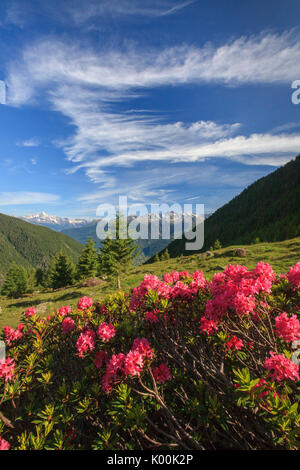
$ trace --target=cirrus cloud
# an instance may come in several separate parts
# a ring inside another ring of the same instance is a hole
[[[132,46],[122,50],[84,48],[77,43],[57,40],[52,38],[27,46],[22,52],[22,56],[11,63],[7,80],[8,88],[8,104],[15,106],[30,104],[38,105],[40,99],[47,99],[53,109],[68,117],[75,130],[67,140],[56,142],[64,151],[68,159],[74,165],[70,172],[83,169],[91,181],[110,191],[119,189],[120,179],[114,170],[118,167],[131,167],[142,162],[195,162],[210,158],[227,158],[249,165],[281,165],[300,152],[300,133],[287,134],[281,131],[243,135],[241,123],[218,123],[213,121],[181,122],[166,122],[163,116],[133,110],[132,103],[146,93],[159,87],[183,86],[191,84],[205,85],[215,83],[227,86],[242,86],[246,84],[287,84],[300,74],[300,36],[294,30],[280,34],[265,33],[255,36],[237,38],[217,47],[209,43],[201,47],[185,45],[157,50],[141,50]],[[118,106],[122,102],[122,112]]]
[[[46,193],[39,192],[19,191],[14,192],[0,192],[0,206],[19,205],[25,205],[42,204],[58,202],[60,200],[60,196],[58,195]]]

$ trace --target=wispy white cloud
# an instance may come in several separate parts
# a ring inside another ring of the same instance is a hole
[[[106,25],[107,21],[116,20],[134,21],[144,19],[153,19],[171,15],[175,15],[188,6],[199,0],[192,0],[178,1],[172,0],[94,0],[63,0],[52,0],[49,2],[42,2],[39,0],[9,0],[5,10],[5,15],[2,23],[0,20],[0,27],[6,25],[24,29],[39,21],[41,16],[45,16],[48,20],[52,20],[55,24],[60,23],[68,23],[68,26],[77,27],[82,31],[95,29],[100,30]]]
[[[40,145],[40,140],[35,137],[34,137],[27,140],[21,142],[17,142],[17,146],[32,147],[36,147]]]
[[[176,164],[171,166],[165,164],[159,167],[149,168],[145,172],[143,168],[138,169],[126,170],[121,181],[115,186],[107,187],[103,187],[94,192],[81,195],[77,200],[86,204],[93,204],[116,200],[119,195],[127,195],[131,201],[138,201],[146,203],[152,203],[159,196],[160,202],[175,202],[182,201],[188,187],[193,188],[197,188],[200,194],[196,197],[199,203],[206,202],[207,192],[210,188],[216,193],[216,187],[222,188],[221,192],[229,188],[236,190],[245,187],[266,173],[259,168],[247,169],[245,166],[234,171],[207,163],[203,164],[190,164],[180,165]],[[205,194],[205,202],[203,196],[203,187]]]
[[[82,24],[89,21],[90,22],[95,19],[110,17],[156,17],[174,14],[199,0],[176,1],[164,0],[101,0],[101,2],[94,0],[90,0],[84,3],[73,0],[71,3],[67,1],[65,5],[65,10],[76,24]]]
[[[60,200],[60,196],[58,195],[47,193],[37,192],[17,191],[15,192],[0,192],[0,206],[17,205],[26,205],[41,204],[52,203],[56,202]]]
[[[112,156],[95,159],[92,164],[89,162],[85,163],[90,167],[97,166],[102,167],[119,165],[126,166],[143,161],[154,161],[191,162],[202,161],[207,158],[222,157],[232,158],[248,164],[257,164],[277,166],[290,160],[291,156],[299,152],[300,144],[300,134],[296,134],[292,135],[288,134],[277,135],[265,134],[253,134],[248,137],[242,135],[227,139],[222,139],[209,143],[187,144],[182,146],[178,143],[159,150],[147,150],[122,153]]]
[[[6,10],[5,23],[6,24],[12,25],[16,26],[20,28],[23,28],[26,22],[26,16],[24,10],[24,6],[16,1],[11,1],[7,6]]]
[[[117,91],[121,94],[133,89],[137,90],[168,85],[181,85],[195,83],[220,83],[233,86],[262,83],[291,83],[300,73],[300,37],[294,30],[281,34],[269,33],[246,37],[241,37],[218,47],[208,44],[201,48],[185,45],[158,50],[140,50],[132,47],[126,50],[84,49],[79,45],[49,39],[24,48],[21,59],[12,64],[8,78],[8,99],[10,104],[17,105],[28,102],[39,92],[52,91],[57,89],[58,85],[97,88],[102,90],[108,90],[112,93]],[[115,98],[111,95],[107,100]]]
[[[180,10],[181,10],[194,3],[199,0],[188,0],[173,6],[161,14],[161,16],[165,16],[174,14]]]
[[[300,133],[286,134],[286,128],[272,132],[243,135],[240,123],[221,123],[202,121],[192,123],[166,122],[161,115],[133,111],[137,106],[132,106],[132,102],[151,89],[163,86],[177,86],[195,83],[201,84],[220,83],[226,85],[290,83],[295,77],[300,76],[300,36],[293,31],[281,34],[267,33],[256,36],[238,38],[218,47],[209,44],[199,48],[185,45],[165,49],[161,51],[141,50],[132,47],[124,51],[84,49],[79,45],[50,39],[24,48],[21,60],[11,63],[8,79],[8,103],[15,106],[37,102],[42,97],[47,97],[53,109],[68,117],[75,130],[68,140],[57,142],[64,150],[69,160],[75,164],[72,171],[83,169],[88,177],[109,194],[121,187],[115,171],[117,166],[127,167],[146,162],[195,162],[210,158],[228,158],[249,165],[269,165],[276,166],[286,162],[300,150]],[[150,186],[140,186],[140,193],[151,193]],[[120,102],[126,103],[122,112],[117,106]]]

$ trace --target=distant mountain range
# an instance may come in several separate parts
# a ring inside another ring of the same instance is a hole
[[[141,252],[137,259],[139,265],[140,264],[153,256],[157,253],[165,249],[173,239],[174,229],[174,224],[183,217],[181,215],[165,213],[166,214],[161,214],[145,215],[140,218],[140,222],[148,224],[148,233],[151,234],[151,216],[153,221],[155,220],[159,222],[159,239],[138,239],[137,242]],[[98,248],[101,248],[101,242],[96,234],[96,228],[99,220],[95,220],[79,228],[67,228],[61,232],[73,238],[79,242],[85,244],[90,237],[95,241]],[[170,239],[162,239],[162,227],[163,221],[167,221],[170,216]],[[128,216],[128,223],[134,220],[136,216]]]
[[[72,238],[80,243],[85,244],[90,237],[94,240],[98,248],[101,249],[101,242],[96,234],[96,228],[100,219],[90,220],[83,218],[73,218],[61,217],[47,214],[46,212],[41,212],[41,213],[23,216],[19,218],[34,225],[40,225],[62,233]],[[151,218],[159,222],[159,239],[142,239],[136,241],[140,249],[140,253],[137,259],[138,264],[142,263],[167,247],[173,238],[174,224],[183,217],[175,213],[165,213],[163,214],[155,214],[142,216],[140,220],[148,225],[148,231],[150,235]],[[171,222],[170,231],[171,239],[161,239],[163,221],[167,221],[169,217]],[[128,216],[128,223],[135,219],[136,216]],[[186,213],[186,215],[192,215],[187,213]]]
[[[300,155],[265,177],[258,180],[252,184],[239,195],[208,217],[204,225],[204,246],[201,251],[208,250],[218,238],[223,246],[239,244],[250,244],[258,240],[269,242],[281,241],[300,236]],[[168,248],[171,257],[176,257],[182,254],[191,254],[191,251],[185,251],[185,239],[172,241]]]
[[[0,273],[5,273],[12,262],[14,262],[27,268],[36,268],[42,264],[46,264],[61,250],[65,253],[70,256],[73,261],[76,262],[80,254],[83,247],[80,243],[64,234],[53,231],[46,227],[38,226],[8,215],[0,214]]]
[[[90,222],[84,218],[75,218],[61,217],[47,214],[46,212],[40,212],[40,213],[29,215],[18,217],[21,219],[30,223],[47,227],[60,232],[65,229],[72,228],[78,228],[88,224]]]

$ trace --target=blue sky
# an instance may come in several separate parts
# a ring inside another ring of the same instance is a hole
[[[0,79],[6,84],[6,102],[0,105],[0,212],[21,215],[42,211],[61,216],[94,217],[99,203],[116,203],[119,195],[126,195],[131,203],[203,203],[207,212],[221,206],[258,178],[268,174],[300,153],[300,107],[291,103],[291,83],[300,78],[300,4],[298,0],[263,1],[217,0],[213,1],[147,0],[60,1],[28,0],[24,1],[2,0],[0,6]]]

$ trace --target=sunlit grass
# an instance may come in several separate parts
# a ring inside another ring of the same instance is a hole
[[[202,270],[207,278],[211,278],[215,272],[220,272],[227,264],[242,264],[251,269],[261,260],[270,263],[278,274],[286,272],[290,266],[300,261],[300,237],[285,241],[272,243],[262,243],[246,246],[233,246],[214,251],[214,257],[207,259],[201,259],[199,254],[176,258],[140,266],[132,266],[122,280],[122,289],[127,290],[138,285],[146,273],[151,273],[160,277],[166,272],[174,270],[187,270],[192,272],[197,269]],[[16,326],[27,307],[34,306],[42,316],[46,316],[63,305],[69,305],[75,307],[80,297],[86,295],[92,297],[95,302],[103,300],[106,295],[115,291],[116,287],[114,281],[108,281],[106,284],[94,287],[84,287],[76,285],[69,288],[52,291],[37,292],[18,299],[8,299],[0,296],[0,329],[5,325]],[[247,250],[246,257],[233,256],[232,252],[237,248],[243,248]]]

